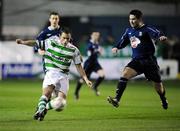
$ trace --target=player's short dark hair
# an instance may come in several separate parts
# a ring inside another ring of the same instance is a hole
[[[49,16],[54,15],[58,15],[59,18],[60,16],[58,12],[53,12],[55,11],[51,12],[50,12]]]
[[[129,14],[132,15],[133,15],[138,19],[142,18],[143,14],[140,10],[136,9],[132,10],[131,10]]]
[[[71,33],[70,29],[67,27],[62,27],[61,32],[61,34],[64,33],[68,34]]]

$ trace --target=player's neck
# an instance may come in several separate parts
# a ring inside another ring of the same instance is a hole
[[[52,25],[49,27],[53,30],[59,28],[61,26],[57,25],[55,26]]]
[[[140,28],[144,26],[145,24],[143,22],[139,24],[138,28]]]
[[[99,43],[95,40],[92,39],[89,41],[95,44]]]
[[[64,43],[60,42],[62,46],[66,47],[68,44],[69,43]]]
[[[66,47],[68,43],[65,43],[61,45],[65,46],[63,47]]]

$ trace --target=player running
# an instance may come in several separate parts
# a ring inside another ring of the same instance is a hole
[[[93,85],[93,90],[94,90],[96,95],[99,96],[100,94],[99,90],[98,92],[98,87],[100,83],[104,80],[105,74],[103,69],[99,63],[98,61],[98,57],[101,53],[101,49],[99,45],[100,33],[101,32],[92,32],[91,35],[90,41],[88,43],[87,51],[88,57],[84,64],[84,69],[86,73],[88,78],[90,78],[90,74],[91,76],[92,72],[96,72],[99,76],[96,81]],[[75,98],[78,99],[79,99],[79,92],[83,83],[83,79],[79,79],[76,86],[75,92],[74,95],[75,93]]]
[[[40,46],[44,47],[45,52],[44,56],[44,60],[46,71],[45,77],[44,78],[42,92],[42,96],[40,97],[37,110],[34,115],[34,119],[42,121],[44,118],[48,110],[53,109],[57,111],[59,111],[63,110],[65,105],[66,105],[66,99],[69,88],[69,80],[68,75],[70,66],[72,61],[73,61],[78,71],[88,86],[91,87],[92,85],[91,81],[89,81],[81,65],[82,59],[79,51],[74,45],[70,44],[70,32],[66,29],[62,29],[59,37],[55,36],[53,36],[48,39],[44,42],[37,43],[38,46],[41,47]],[[50,101],[51,95],[54,90],[57,92],[57,97],[51,100]],[[17,44],[29,45],[27,41],[22,41]]]
[[[142,12],[139,10],[131,10],[129,16],[129,22],[131,27],[126,29],[125,33],[122,36],[120,40],[116,46],[112,49],[112,52],[115,53],[120,49],[124,48],[125,47],[130,43],[132,48],[132,58],[131,62],[129,62],[125,68],[124,68],[122,76],[119,81],[117,86],[116,93],[115,97],[114,98],[110,96],[107,99],[109,103],[116,107],[120,106],[119,105],[120,99],[126,87],[128,80],[140,74],[144,73],[145,77],[149,80],[153,81],[154,85],[155,88],[160,97],[162,103],[162,107],[166,109],[168,108],[168,104],[167,100],[165,96],[165,88],[164,88],[161,80],[160,71],[156,58],[154,55],[155,51],[155,47],[154,40],[156,40],[163,41],[167,39],[167,37],[163,35],[160,31],[153,27],[144,24],[142,18]]]

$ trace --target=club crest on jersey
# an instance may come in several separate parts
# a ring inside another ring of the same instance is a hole
[[[131,47],[134,48],[135,48],[139,45],[137,44],[140,44],[140,40],[136,37],[134,36],[130,38]]]

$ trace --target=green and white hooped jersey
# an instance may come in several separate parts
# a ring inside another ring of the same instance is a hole
[[[46,51],[44,56],[44,64],[46,69],[49,70],[53,69],[57,69],[64,73],[68,73],[69,72],[69,68],[73,60],[74,64],[80,64],[82,62],[82,58],[78,49],[78,48],[73,45],[69,43],[65,46],[61,44],[60,43],[59,37],[55,36],[53,36],[51,37],[45,41],[45,49]]]

